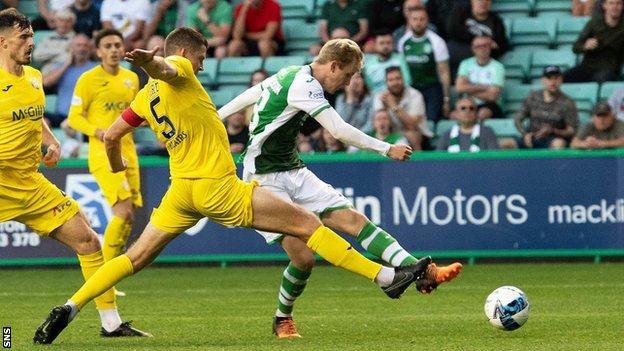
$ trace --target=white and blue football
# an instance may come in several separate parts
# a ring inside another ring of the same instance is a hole
[[[528,319],[530,310],[530,305],[527,296],[519,289],[513,286],[503,286],[494,290],[486,299],[484,309],[486,315],[490,323],[497,328],[508,331],[517,329],[524,325]]]

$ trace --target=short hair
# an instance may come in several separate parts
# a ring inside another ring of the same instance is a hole
[[[408,9],[410,13],[422,11],[428,14],[426,8],[424,6],[420,5],[415,5],[417,6],[413,6]]]
[[[4,30],[6,29],[15,27],[17,25],[21,30],[29,28],[31,24],[28,18],[14,8],[10,8],[0,11],[0,30]]]
[[[392,32],[388,30],[381,30],[375,35],[375,39],[379,38],[377,37],[388,36],[392,36]]]
[[[65,19],[69,19],[73,21],[74,22],[76,22],[77,18],[75,14],[68,8],[66,8],[59,11],[58,11],[54,14],[54,18]]]
[[[107,36],[116,36],[120,38],[123,42],[123,36],[121,32],[115,29],[105,29],[98,32],[94,39],[96,48],[99,48],[99,44],[102,39]]]
[[[208,45],[206,39],[201,33],[194,29],[189,27],[181,27],[172,31],[165,39],[164,50],[166,56],[172,55],[180,49],[195,50],[199,50],[202,45],[207,51]]]
[[[385,69],[385,76],[386,76],[390,73],[396,71],[402,74],[401,70],[399,66],[390,66]]]
[[[339,66],[341,69],[349,65],[358,64],[358,70],[362,69],[363,59],[363,55],[357,43],[349,39],[332,39],[326,43],[321,49],[320,53],[314,61],[320,64],[325,64],[333,61],[337,61]]]

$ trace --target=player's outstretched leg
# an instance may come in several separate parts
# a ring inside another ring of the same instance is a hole
[[[104,292],[109,291],[121,280],[139,271],[154,260],[155,258],[170,241],[174,239],[175,235],[163,232],[149,223],[143,233],[124,255],[119,256],[107,262],[98,269],[68,301],[65,305],[53,308],[48,317],[38,328],[34,339],[35,343],[51,343],[86,304]],[[107,336],[151,336],[151,334],[138,331],[131,327],[129,323],[123,323],[119,326],[123,329],[109,331]],[[69,312],[67,318],[64,317],[68,308]]]
[[[375,281],[382,289],[387,287],[386,294],[393,298],[398,298],[408,286],[405,286],[406,281],[413,282],[421,277],[426,268],[421,261],[409,266],[394,270],[371,261],[367,259],[358,252],[346,241],[330,229],[322,225],[316,216],[300,207],[287,202],[267,190],[257,186],[253,192],[253,198],[252,203],[254,216],[252,226],[256,229],[273,232],[281,232],[297,237],[306,243],[308,247],[332,264]]]
[[[384,230],[373,223],[364,215],[351,208],[346,208],[325,213],[322,219],[324,224],[339,231],[347,233],[355,237],[365,250],[378,257],[392,266],[396,267],[414,264],[417,260],[399,244],[395,238]],[[462,266],[460,263],[454,263],[448,266],[438,267],[435,263],[431,263],[427,270],[427,274],[418,280],[417,287],[418,291],[422,293],[429,293],[437,287],[440,283],[447,282],[457,277],[461,270]]]

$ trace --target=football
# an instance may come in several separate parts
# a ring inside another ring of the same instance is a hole
[[[528,299],[524,292],[513,286],[503,286],[494,290],[486,299],[484,309],[486,315],[490,323],[497,328],[508,331],[514,330],[519,328],[527,322],[529,316],[530,308]]]

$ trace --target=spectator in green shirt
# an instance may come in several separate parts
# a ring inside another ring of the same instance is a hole
[[[172,31],[178,27],[178,23],[177,22],[180,5],[177,0],[159,0],[157,4],[153,5],[153,16],[147,24],[143,33],[143,39],[145,43],[154,35],[165,37]]]
[[[207,38],[209,56],[213,56],[217,58],[222,58],[226,56],[227,52],[227,41],[231,31],[232,15],[232,7],[226,0],[199,0],[188,7],[186,14],[186,25],[199,31]]]

